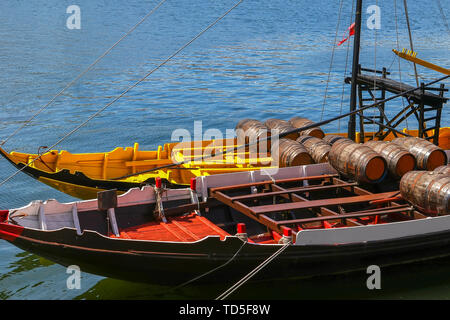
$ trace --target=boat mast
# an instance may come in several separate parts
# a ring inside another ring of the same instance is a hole
[[[353,57],[352,72],[351,85],[350,108],[350,112],[355,111],[356,109],[356,94],[357,86],[356,81],[359,70],[359,56],[360,44],[361,24],[362,0],[357,0],[357,3],[355,17],[355,29],[353,51]],[[355,141],[356,137],[356,115],[354,114],[350,116],[348,126],[348,138]]]

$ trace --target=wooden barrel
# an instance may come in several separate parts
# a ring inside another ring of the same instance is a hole
[[[365,143],[364,144],[382,156],[386,160],[388,168],[388,171],[392,177],[396,178],[400,178],[407,172],[414,170],[416,165],[416,161],[413,155],[407,150],[399,145],[383,141],[376,141],[372,140]]]
[[[296,129],[296,128],[291,125],[288,121],[277,119],[267,119],[264,124],[271,130],[278,130],[278,134],[282,134],[282,133]],[[299,137],[299,134],[296,132],[290,134],[283,137],[284,138],[294,140]]]
[[[337,142],[348,142],[353,143],[353,141],[349,139],[342,136],[337,135],[333,135],[332,134],[328,135],[325,135],[322,139],[322,140],[330,145],[332,145]]]
[[[309,154],[304,146],[300,143],[289,139],[281,138],[279,141],[278,155],[279,163],[279,167],[285,167],[312,164],[313,160]]]
[[[450,164],[446,165],[440,166],[433,170],[433,171],[441,174],[450,175]]]
[[[450,213],[450,176],[432,171],[410,171],[403,176],[400,182],[400,191],[403,198],[412,204],[421,211],[426,213],[435,215],[448,214]]]
[[[314,124],[314,122],[308,119],[299,117],[294,117],[289,120],[289,122],[292,126],[296,128],[300,128],[305,126]],[[323,138],[325,135],[321,128],[319,127],[315,127],[299,132],[299,135],[306,135],[313,136],[319,138]]]
[[[325,142],[321,139],[315,137],[302,135],[296,141],[300,142],[306,148],[308,152],[316,163],[321,163],[328,162],[328,155],[331,148],[329,144]]]
[[[328,156],[330,164],[341,173],[346,176],[354,179],[359,182],[376,183],[384,179],[387,173],[387,164],[384,158],[370,148],[361,144],[353,143],[335,143],[331,148]]]
[[[394,138],[391,142],[401,146],[408,150],[416,158],[417,168],[431,171],[438,167],[447,163],[447,156],[444,150],[440,148],[432,143],[424,139],[413,137]]]
[[[253,142],[261,138],[265,138],[270,136],[270,132],[266,126],[261,122],[257,120],[251,119],[244,119],[239,121],[235,128],[237,136],[241,139],[244,138],[246,143]],[[267,143],[270,145],[270,142]]]

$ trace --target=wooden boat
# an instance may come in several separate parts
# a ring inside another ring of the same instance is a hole
[[[297,278],[363,269],[373,264],[383,266],[450,255],[450,215],[431,215],[420,211],[398,197],[398,190],[392,189],[379,193],[373,193],[354,183],[340,179],[334,169],[327,163],[283,168],[269,177],[266,170],[198,177],[193,180],[190,188],[160,189],[150,186],[132,189],[116,198],[113,192],[100,192],[98,199],[65,203],[54,200],[34,201],[25,207],[0,211],[0,237],[18,247],[66,266],[78,265],[82,271],[120,279],[158,284],[177,285],[219,268],[198,281],[230,283],[245,275],[284,245],[289,245],[264,272],[258,275],[258,279]]]
[[[32,162],[39,155],[16,152],[8,153],[0,147],[0,154],[16,167],[32,177],[46,184],[70,195],[82,199],[91,199],[96,197],[97,192],[101,190],[116,189],[122,193],[133,187],[139,187],[145,184],[154,184],[157,177],[161,178],[164,184],[168,187],[176,188],[188,186],[192,177],[224,173],[253,170],[263,167],[271,167],[262,163],[269,163],[270,159],[264,158],[252,159],[248,157],[248,152],[233,152],[234,160],[230,162],[223,158],[213,158],[206,161],[194,161],[179,167],[157,170],[152,172],[126,177],[128,175],[192,158],[196,155],[196,149],[200,150],[201,155],[216,149],[217,140],[206,140],[189,143],[167,143],[153,151],[139,150],[139,146],[136,142],[133,147],[117,148],[109,152],[73,154],[67,151],[52,150],[43,154],[37,161]],[[236,147],[236,139],[223,140],[221,145],[228,148]]]
[[[178,284],[193,280],[228,283],[247,275],[269,257],[276,257],[276,261],[258,275],[260,279],[295,278],[365,269],[371,265],[385,266],[450,255],[450,185],[448,173],[392,171],[397,175],[404,175],[405,181],[383,180],[386,176],[387,161],[365,145],[351,146],[372,139],[387,141],[398,139],[398,126],[413,113],[418,121],[418,130],[402,132],[441,145],[439,161],[448,161],[450,128],[440,126],[440,120],[447,89],[429,87],[445,78],[416,88],[388,79],[388,71],[364,69],[359,66],[359,44],[362,0],[357,0],[352,77],[345,80],[352,85],[348,133],[343,135],[351,142],[335,142],[327,155],[335,166],[325,163],[279,168],[270,167],[270,159],[255,158],[251,161],[228,163],[214,155],[206,161],[194,161],[193,150],[222,152],[219,141],[202,141],[178,145],[167,144],[155,151],[139,151],[138,146],[93,154],[74,154],[64,151],[51,150],[43,155],[0,151],[13,165],[35,178],[62,191],[80,198],[91,198],[98,193],[97,199],[62,204],[55,200],[35,201],[24,207],[0,211],[0,237],[27,251],[32,252],[66,266],[76,264],[84,271],[127,280],[164,284]],[[384,112],[386,93],[406,99],[409,105],[389,120]],[[354,154],[361,154],[365,162],[355,166],[346,162]],[[379,126],[379,130],[372,133],[365,131],[366,119]],[[364,109],[378,106],[379,116],[364,116]],[[248,153],[231,153],[232,160],[245,159]],[[356,131],[356,113],[360,118],[360,135]],[[116,193],[146,184],[155,184],[132,189],[117,197]],[[428,169],[427,161],[424,157],[419,163]],[[233,139],[228,145],[236,147],[238,143]],[[425,184],[415,184],[422,177]],[[167,167],[181,161],[183,165]],[[348,175],[350,179],[343,179],[340,175]],[[357,95],[360,109],[356,109]],[[364,106],[370,100],[374,105]],[[190,183],[190,188],[181,187]]]
[[[133,147],[119,148],[106,152],[73,154],[67,151],[51,150],[43,154],[35,154],[19,152],[8,152],[0,147],[0,154],[20,170],[38,180],[65,193],[81,199],[90,199],[95,197],[98,191],[112,189],[116,189],[122,193],[133,187],[140,187],[146,184],[155,184],[155,179],[160,177],[165,186],[175,188],[188,186],[192,178],[211,175],[271,168],[274,162],[271,154],[249,156],[247,150],[227,152],[227,156],[216,156],[195,162],[196,154],[202,155],[222,152],[226,149],[233,149],[241,145],[237,139],[223,140],[200,141],[176,143],[166,143],[155,150],[147,151],[140,150],[137,142]],[[441,117],[443,106],[448,100],[443,94],[448,91],[443,84],[436,88],[422,84],[416,88],[389,78],[390,74],[387,69],[377,70],[362,68],[359,64],[359,49],[361,25],[360,10],[355,10],[355,16],[352,76],[344,80],[351,85],[350,112],[360,111],[351,115],[347,133],[338,135],[345,136],[358,143],[363,143],[369,140],[378,140],[389,141],[397,137],[399,132],[428,140],[446,150],[450,150],[450,127],[441,126]],[[389,119],[384,111],[389,93],[407,101],[409,104]],[[281,132],[288,130],[296,123],[307,119],[295,117],[289,121],[278,119],[267,119],[266,123],[269,127],[282,129]],[[449,70],[416,58],[416,53],[411,55],[394,50],[395,54],[447,75]],[[413,114],[417,118],[418,130],[400,129],[400,124]],[[366,127],[367,123],[380,125],[377,132],[367,132]],[[371,117],[363,114],[368,102],[373,103]],[[356,113],[359,117],[359,133],[356,129]],[[307,134],[306,130],[293,134]],[[356,110],[358,96],[360,109]],[[244,120],[237,125],[246,125]],[[358,0],[358,7],[363,4]],[[293,160],[292,165],[299,165]],[[261,128],[262,122],[256,126]]]
[[[73,154],[67,151],[52,150],[43,154],[37,161],[32,162],[39,155],[19,152],[7,152],[0,147],[0,154],[16,167],[32,177],[58,190],[80,199],[93,199],[100,190],[117,189],[120,194],[131,188],[155,183],[155,178],[159,177],[167,187],[177,188],[189,186],[191,178],[195,177],[235,172],[255,170],[262,168],[271,168],[272,159],[267,157],[257,158],[250,158],[247,151],[230,153],[233,160],[231,162],[224,157],[214,157],[207,160],[190,162],[176,167],[161,169],[131,176],[126,176],[134,173],[148,170],[176,162],[181,162],[193,157],[196,149],[200,149],[200,156],[216,148],[218,142],[214,140],[206,140],[187,143],[168,143],[158,147],[156,151],[149,151],[139,150],[139,146],[136,142],[133,147],[117,148],[109,152]],[[441,128],[439,136],[439,146],[445,150],[450,149],[450,128]],[[222,151],[225,147],[230,149],[238,146],[236,138],[220,141],[220,146],[217,150]],[[418,136],[418,130],[409,130],[405,129],[402,131],[413,136]],[[356,142],[365,141],[358,132],[356,136]],[[391,133],[383,141],[390,141],[396,137]],[[348,135],[340,133],[339,135],[346,137]],[[366,134],[371,136],[371,132]]]

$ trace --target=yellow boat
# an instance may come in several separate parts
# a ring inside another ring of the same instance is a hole
[[[60,191],[80,199],[91,199],[96,197],[99,191],[111,189],[116,189],[122,193],[133,187],[155,183],[155,178],[159,177],[167,187],[174,188],[187,186],[193,177],[271,168],[272,160],[270,156],[263,158],[251,158],[248,151],[233,152],[225,157],[217,156],[201,161],[194,161],[173,167],[167,168],[130,176],[129,175],[171,164],[181,162],[213,152],[219,153],[226,148],[237,147],[236,138],[227,140],[217,140],[167,143],[153,151],[139,150],[139,146],[136,142],[133,147],[120,147],[108,152],[74,154],[64,150],[52,150],[45,153],[37,160],[38,155],[18,152],[7,152],[0,147],[0,153],[16,167],[32,177]],[[440,128],[439,135],[439,146],[445,150],[450,149],[450,127]],[[418,131],[403,129],[405,133],[414,136],[418,136]],[[362,136],[357,132],[355,142],[363,142]],[[384,140],[388,141],[394,138],[391,132]],[[337,135],[346,136],[348,135],[339,133]],[[366,132],[366,136],[371,134]]]

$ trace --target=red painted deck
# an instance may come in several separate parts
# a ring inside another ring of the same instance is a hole
[[[191,242],[199,240],[209,235],[219,235],[222,240],[229,234],[205,218],[197,215],[193,213],[189,215],[169,218],[167,223],[159,222],[152,222],[142,225],[121,230],[120,234],[120,238],[127,239],[150,240],[163,241]]]

